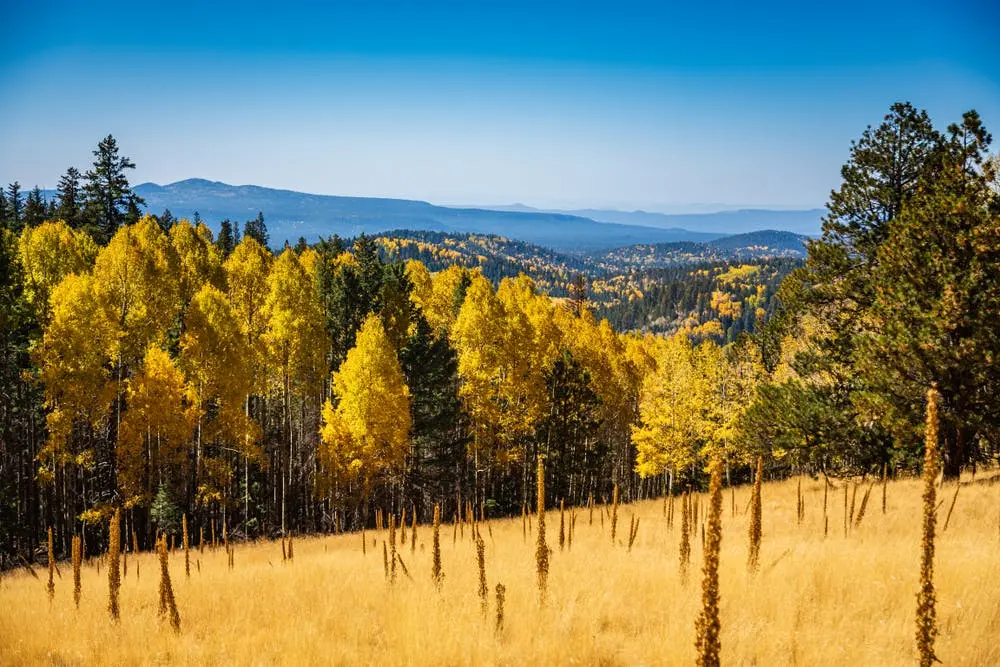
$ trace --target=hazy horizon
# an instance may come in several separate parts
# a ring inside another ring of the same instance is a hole
[[[10,8],[10,25],[35,25],[37,30],[16,32],[0,46],[0,181],[51,189],[70,164],[85,171],[98,141],[110,132],[137,165],[129,181],[165,184],[193,177],[321,194],[415,199],[448,205],[525,205],[546,209],[608,208],[622,210],[669,211],[710,204],[725,208],[822,208],[860,129],[878,123],[892,102],[909,100],[943,126],[974,106],[991,129],[1000,117],[1000,51],[995,7],[973,1],[945,8],[911,3],[868,8],[861,23],[850,6],[839,6],[836,15],[779,4],[764,10],[737,5],[709,10],[627,2],[610,10],[564,5],[449,8],[445,6],[283,6],[280,14],[221,6],[160,12],[123,3],[71,6],[53,2]]]

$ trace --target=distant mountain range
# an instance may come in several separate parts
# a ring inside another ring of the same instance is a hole
[[[547,212],[584,217],[600,222],[661,228],[681,228],[722,235],[740,234],[765,229],[786,231],[809,236],[819,235],[822,217],[826,214],[826,209],[783,210],[761,209],[745,209],[692,213],[668,213],[595,209],[560,210],[554,209],[538,209],[520,204],[485,207],[489,209],[516,212]]]
[[[195,212],[215,227],[224,218],[241,221],[255,217],[258,211],[263,211],[273,245],[281,245],[286,239],[293,243],[300,236],[313,241],[319,236],[373,234],[399,228],[460,233],[495,234],[518,239],[566,252],[592,251],[640,243],[656,243],[682,241],[705,241],[718,238],[719,234],[600,222],[584,217],[550,212],[521,212],[450,208],[412,200],[319,195],[247,185],[237,186],[200,179],[189,179],[163,186],[152,183],[140,184],[133,189],[146,201],[146,211],[158,214],[168,207],[174,216],[192,218]]]
[[[711,241],[730,234],[764,228],[773,229],[808,228],[807,219],[814,220],[807,233],[817,233],[820,211],[735,211],[707,214],[668,214],[612,211],[543,211],[526,207],[494,208],[452,208],[415,200],[317,195],[250,185],[237,186],[201,179],[189,179],[166,185],[143,183],[133,188],[146,202],[146,211],[159,214],[168,207],[174,216],[191,218],[196,212],[216,229],[222,218],[242,222],[263,211],[273,245],[280,246],[286,240],[293,242],[301,236],[309,240],[337,234],[348,238],[362,233],[375,234],[396,229],[501,235],[566,252],[592,252],[632,245]]]

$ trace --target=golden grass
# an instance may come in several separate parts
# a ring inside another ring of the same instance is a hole
[[[276,543],[234,544],[238,557],[230,571],[224,549],[199,554],[190,579],[175,576],[174,593],[184,626],[178,635],[158,615],[158,576],[121,581],[121,622],[112,624],[106,612],[108,581],[93,565],[84,565],[80,610],[74,610],[71,585],[57,586],[54,605],[46,603],[46,581],[23,570],[5,574],[0,583],[0,664],[225,664],[534,665],[599,664],[692,665],[695,661],[695,623],[702,605],[698,582],[680,583],[677,562],[679,524],[668,530],[660,499],[629,505],[643,526],[630,553],[598,524],[581,523],[571,551],[553,553],[545,607],[538,606],[534,540],[524,541],[519,519],[493,520],[483,534],[489,587],[504,583],[504,629],[497,634],[495,617],[482,618],[476,549],[470,537],[441,545],[442,565],[447,574],[439,594],[432,580],[431,530],[424,530],[407,566],[414,580],[403,577],[390,587],[384,579],[380,548],[363,554],[356,534],[299,538],[294,565],[281,563]],[[748,487],[737,488],[739,517],[725,510],[719,577],[722,664],[740,665],[913,665],[917,659],[914,631],[920,565],[921,491],[920,480],[888,481],[888,513],[870,512],[846,539],[835,532],[825,539],[821,502],[824,480],[802,480],[807,513],[799,526],[796,513],[797,479],[763,485],[763,538],[757,575],[746,572]],[[973,484],[966,478],[947,532],[937,534],[934,572],[939,629],[934,651],[946,665],[1000,665],[1000,535],[1000,476],[979,474]],[[155,553],[134,556],[145,572],[156,572]],[[183,571],[182,555],[170,554],[171,575]],[[692,539],[692,563],[701,568],[701,545]]]

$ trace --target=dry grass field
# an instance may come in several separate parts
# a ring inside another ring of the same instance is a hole
[[[296,539],[293,562],[283,563],[280,542],[236,546],[232,570],[222,549],[192,554],[192,576],[185,578],[183,552],[171,553],[170,569],[181,618],[179,635],[158,617],[159,566],[153,553],[130,558],[121,590],[121,621],[112,624],[107,613],[107,566],[84,565],[80,610],[74,609],[71,564],[61,562],[52,604],[46,597],[47,570],[7,572],[0,581],[0,663],[7,665],[239,664],[516,665],[692,665],[695,659],[694,626],[700,603],[701,534],[692,535],[692,563],[687,583],[682,583],[678,568],[679,508],[672,529],[664,518],[662,500],[620,506],[617,544],[611,543],[609,518],[578,509],[572,548],[558,548],[559,508],[547,512],[548,543],[551,549],[548,604],[538,607],[533,534],[523,535],[521,519],[494,521],[482,527],[491,604],[484,620],[478,597],[478,566],[469,527],[453,543],[453,525],[441,526],[443,585],[439,593],[431,582],[431,527],[420,525],[415,553],[408,542],[399,551],[412,579],[401,573],[393,586],[383,577],[383,533],[367,532],[367,554],[362,553],[360,534]],[[920,481],[889,482],[887,514],[882,513],[880,485],[874,487],[862,522],[845,536],[842,482],[829,493],[829,534],[824,538],[823,481],[803,479],[805,520],[797,522],[797,479],[764,485],[760,571],[750,575],[746,570],[749,486],[735,489],[736,516],[730,489],[725,489],[721,565],[722,663],[738,665],[914,665],[914,622],[919,569]],[[948,527],[942,531],[955,486],[941,488],[935,576],[938,594],[938,655],[945,665],[1000,665],[1000,476],[964,477]],[[495,632],[495,586],[500,581],[507,588],[503,631]],[[627,549],[631,516],[641,519],[634,547]],[[858,511],[867,483],[857,490]],[[708,501],[702,496],[699,526]]]

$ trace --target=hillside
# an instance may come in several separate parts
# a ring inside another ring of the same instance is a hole
[[[241,221],[255,217],[258,211],[264,212],[273,245],[279,246],[286,240],[293,242],[301,236],[311,241],[334,234],[349,237],[363,233],[375,234],[399,228],[460,233],[499,234],[567,252],[591,251],[638,243],[664,243],[682,240],[712,240],[717,234],[598,222],[585,217],[550,212],[517,212],[464,208],[450,208],[412,200],[320,195],[248,185],[237,186],[200,179],[189,179],[166,185],[143,183],[133,189],[146,201],[146,211],[157,214],[169,208],[174,216],[193,218],[195,211],[215,228],[222,219]]]
[[[563,254],[535,245],[498,236],[396,230],[375,237],[386,258],[421,261],[433,272],[456,264],[480,269],[495,286],[502,279],[524,273],[532,278],[540,290],[556,298],[567,297],[574,277],[582,274],[588,283],[588,296],[598,317],[606,317],[618,331],[636,330],[669,333],[682,329],[719,341],[734,340],[742,332],[752,333],[778,309],[775,294],[782,278],[799,264],[799,256],[790,251],[803,237],[781,232],[764,232],[737,236],[708,244],[670,244],[675,249],[668,261],[658,245],[652,251],[659,260],[642,262],[643,253],[636,247],[590,255]]]
[[[680,242],[656,244],[641,244],[616,248],[602,253],[590,253],[590,257],[599,267],[611,270],[620,270],[627,266],[637,269],[657,268],[708,261],[759,260],[777,258],[804,258],[806,254],[805,247],[808,237],[784,231],[764,230],[724,237],[706,242]]]

